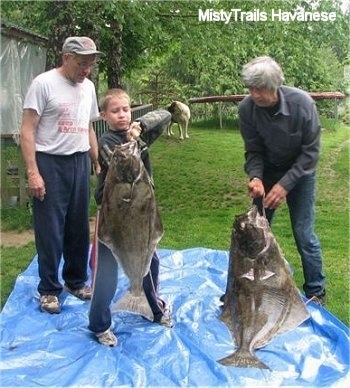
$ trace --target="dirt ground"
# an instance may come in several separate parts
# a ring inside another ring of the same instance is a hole
[[[32,241],[34,241],[34,234],[32,230],[28,230],[28,231],[19,232],[13,231],[1,231],[1,245],[5,247],[14,246],[22,246],[27,244]]]
[[[34,234],[33,230],[27,230],[22,232],[14,231],[1,231],[1,235],[0,244],[5,247],[15,246],[17,247],[26,245],[31,242],[34,241]],[[95,220],[94,218],[90,220],[90,230],[91,238],[92,240],[93,236],[95,229]]]

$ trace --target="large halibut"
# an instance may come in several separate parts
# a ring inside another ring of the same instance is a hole
[[[229,328],[238,347],[237,351],[219,361],[221,364],[242,367],[269,368],[255,356],[254,350],[265,346],[274,336],[293,329],[309,318],[309,314],[299,293],[289,267],[273,234],[265,217],[260,215],[255,205],[246,213],[236,216],[233,226],[228,273],[227,286],[221,318]]]
[[[130,290],[117,302],[116,309],[124,310],[140,314],[153,321],[153,314],[143,289],[143,277],[148,273],[153,253],[163,234],[163,227],[161,219],[156,203],[154,190],[149,176],[141,159],[140,152],[136,141],[132,140],[122,145],[117,145],[113,151],[105,183],[99,219],[98,234],[99,240],[109,248],[129,279],[130,283]]]

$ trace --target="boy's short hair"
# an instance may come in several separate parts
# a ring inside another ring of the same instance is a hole
[[[127,99],[130,105],[131,105],[131,101],[130,97],[126,91],[122,89],[118,88],[114,88],[107,90],[104,95],[100,98],[99,104],[100,110],[104,111],[107,109],[110,99],[114,97],[123,97]]]

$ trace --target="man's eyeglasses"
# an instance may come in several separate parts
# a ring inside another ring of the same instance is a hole
[[[89,69],[93,70],[96,66],[97,65],[97,61],[95,60],[91,62],[86,62],[88,61],[81,60],[80,55],[79,57],[74,54],[68,54],[70,55],[75,59],[75,63],[78,65],[80,69],[84,70]]]
[[[90,62],[83,62],[85,61],[80,62],[76,60],[76,62],[80,69],[84,70],[89,69],[93,70],[96,67],[97,63],[96,61],[92,62],[88,63]]]

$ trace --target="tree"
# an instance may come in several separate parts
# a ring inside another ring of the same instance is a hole
[[[104,71],[107,75],[108,81],[108,87],[121,87],[123,76],[125,71],[140,63],[140,59],[147,48],[147,44],[152,42],[152,33],[158,29],[157,23],[155,23],[157,4],[144,8],[144,3],[140,1],[65,1],[59,0],[57,1],[50,1],[32,2],[28,1],[20,2],[5,1],[1,2],[2,15],[21,27],[28,28],[40,34],[48,37],[48,60],[47,69],[56,66],[64,39],[70,35],[87,35],[96,41],[99,48],[105,53],[100,62],[100,71]]]
[[[160,93],[164,96],[173,96],[169,89],[178,91],[178,95],[191,97],[201,95],[242,93],[245,89],[239,77],[242,65],[257,55],[271,55],[282,65],[287,83],[312,91],[339,89],[342,72],[340,68],[349,56],[349,10],[341,12],[341,0],[286,0],[282,1],[264,0],[257,2],[242,0],[234,2],[226,0],[178,1],[144,1],[138,0],[82,1],[75,1],[1,2],[2,16],[23,27],[31,29],[49,38],[49,61],[53,65],[51,56],[56,57],[66,36],[71,34],[90,35],[105,54],[99,62],[99,72],[106,75],[108,87],[138,85],[141,89],[134,91],[139,95],[145,88],[149,93],[156,74],[158,78],[157,89],[151,93]],[[304,11],[335,12],[337,16],[334,22],[291,21],[287,22],[271,20],[272,9],[292,13]],[[233,8],[239,10],[238,15],[254,15],[244,20],[232,20],[228,23],[199,20],[199,10],[223,11],[230,12]],[[258,12],[267,14],[266,20],[259,20]],[[332,61],[325,61],[326,54]],[[134,82],[137,76],[142,82]]]

